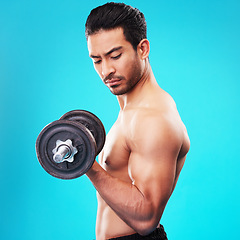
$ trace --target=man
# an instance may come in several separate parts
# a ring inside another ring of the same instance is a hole
[[[104,83],[117,98],[120,106],[119,116],[107,136],[105,145],[99,157],[99,164],[95,161],[92,167],[86,174],[97,190],[98,206],[96,229],[96,240],[111,239],[167,239],[163,226],[159,224],[162,215],[168,200],[174,189],[189,150],[190,144],[186,129],[181,120],[173,100],[165,91],[160,88],[155,79],[149,63],[149,42],[146,38],[146,24],[144,16],[140,11],[124,4],[114,3],[109,3],[92,10],[86,22],[86,32],[89,54],[93,61],[94,67]]]

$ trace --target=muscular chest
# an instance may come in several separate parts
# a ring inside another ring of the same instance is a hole
[[[107,136],[103,151],[99,159],[99,161],[102,167],[107,171],[112,174],[116,176],[126,174],[128,170],[128,164],[130,152],[128,147],[126,143],[126,137],[125,132],[120,123],[115,123],[109,132]]]

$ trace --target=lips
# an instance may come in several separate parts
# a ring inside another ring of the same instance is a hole
[[[121,80],[122,79],[112,79],[110,80],[106,80],[105,83],[107,85],[110,87],[112,87],[120,84]]]

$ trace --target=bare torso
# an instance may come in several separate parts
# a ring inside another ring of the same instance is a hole
[[[182,145],[176,161],[176,166],[175,179],[172,190],[174,189],[185,160],[189,147],[189,139],[185,127],[180,118],[173,99],[159,87],[155,89],[153,94],[147,94],[145,98],[141,100],[138,104],[120,111],[119,115],[117,120],[109,132],[107,136],[106,142],[103,150],[99,156],[99,163],[109,174],[126,182],[133,183],[133,181],[131,174],[131,167],[129,163],[129,157],[131,153],[131,145],[134,144],[134,140],[136,125],[139,125],[143,118],[154,117],[171,119],[182,137]],[[135,231],[126,224],[105,202],[97,192],[98,206],[96,229],[97,240],[102,240],[135,233]]]

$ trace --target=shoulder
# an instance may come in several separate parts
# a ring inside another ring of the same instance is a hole
[[[130,122],[129,127],[126,133],[127,137],[126,138],[131,151],[136,151],[142,150],[146,152],[158,150],[163,151],[167,150],[171,151],[178,152],[182,145],[183,141],[183,137],[182,124],[177,115],[164,110],[154,109],[143,108],[132,111],[132,116]]]

